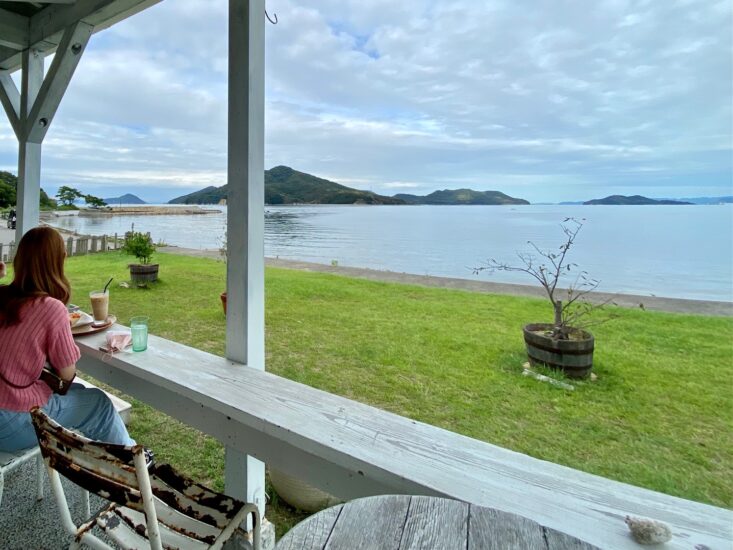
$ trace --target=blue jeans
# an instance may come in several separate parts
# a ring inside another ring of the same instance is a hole
[[[87,388],[80,384],[72,384],[65,396],[53,394],[46,405],[42,408],[50,417],[66,428],[77,430],[90,439],[111,443],[127,445],[134,445],[135,441],[131,439],[123,422],[110,400],[102,390],[95,388]],[[0,409],[0,451],[10,452],[37,445],[37,438],[31,420],[30,413]]]

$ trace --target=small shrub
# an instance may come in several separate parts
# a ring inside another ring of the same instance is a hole
[[[121,251],[129,255],[133,255],[143,264],[149,264],[152,256],[155,250],[155,246],[149,233],[136,232],[132,230],[125,233],[124,241],[122,246]]]

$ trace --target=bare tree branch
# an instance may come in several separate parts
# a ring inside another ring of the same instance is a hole
[[[599,320],[589,321],[588,316],[612,302],[610,298],[601,303],[591,303],[586,299],[589,294],[596,290],[600,282],[595,279],[589,278],[587,272],[577,270],[577,264],[568,262],[568,255],[584,223],[585,219],[566,218],[560,225],[566,240],[559,246],[559,252],[540,249],[533,241],[527,241],[533,252],[516,252],[522,265],[513,265],[493,259],[488,260],[485,265],[473,269],[474,275],[486,271],[492,273],[496,271],[517,272],[525,273],[534,278],[544,290],[553,307],[555,314],[553,337],[567,340],[570,333],[575,330],[607,321],[611,316]],[[556,299],[556,293],[561,280],[574,275],[573,281],[567,287],[567,298],[563,301]]]

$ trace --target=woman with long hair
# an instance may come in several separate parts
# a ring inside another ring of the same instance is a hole
[[[37,441],[29,413],[30,407],[39,406],[52,418],[66,427],[78,430],[91,439],[125,445],[134,445],[123,423],[106,394],[97,388],[87,388],[80,384],[72,384],[65,395],[55,394],[39,377],[47,362],[61,379],[68,382],[73,381],[80,352],[73,339],[66,306],[70,296],[70,285],[64,274],[65,248],[63,238],[56,230],[48,227],[37,227],[27,232],[20,240],[13,263],[13,281],[7,285],[0,285],[0,451],[9,452],[33,446]],[[5,264],[0,266],[0,276],[4,276]]]

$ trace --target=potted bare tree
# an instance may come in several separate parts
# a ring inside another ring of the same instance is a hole
[[[484,266],[474,268],[474,273],[501,271],[526,273],[537,281],[543,289],[552,307],[553,323],[531,323],[523,327],[524,339],[530,363],[534,365],[542,365],[561,370],[569,377],[583,378],[589,375],[592,368],[595,338],[587,329],[591,325],[605,321],[609,318],[590,320],[588,315],[610,303],[610,299],[594,303],[587,300],[587,295],[598,287],[599,281],[591,278],[575,264],[568,261],[568,255],[585,220],[566,218],[560,225],[565,235],[565,241],[557,251],[542,250],[529,240],[532,251],[517,253],[522,265],[513,265],[493,259],[488,260]],[[565,289],[558,285],[565,279],[571,280]]]

